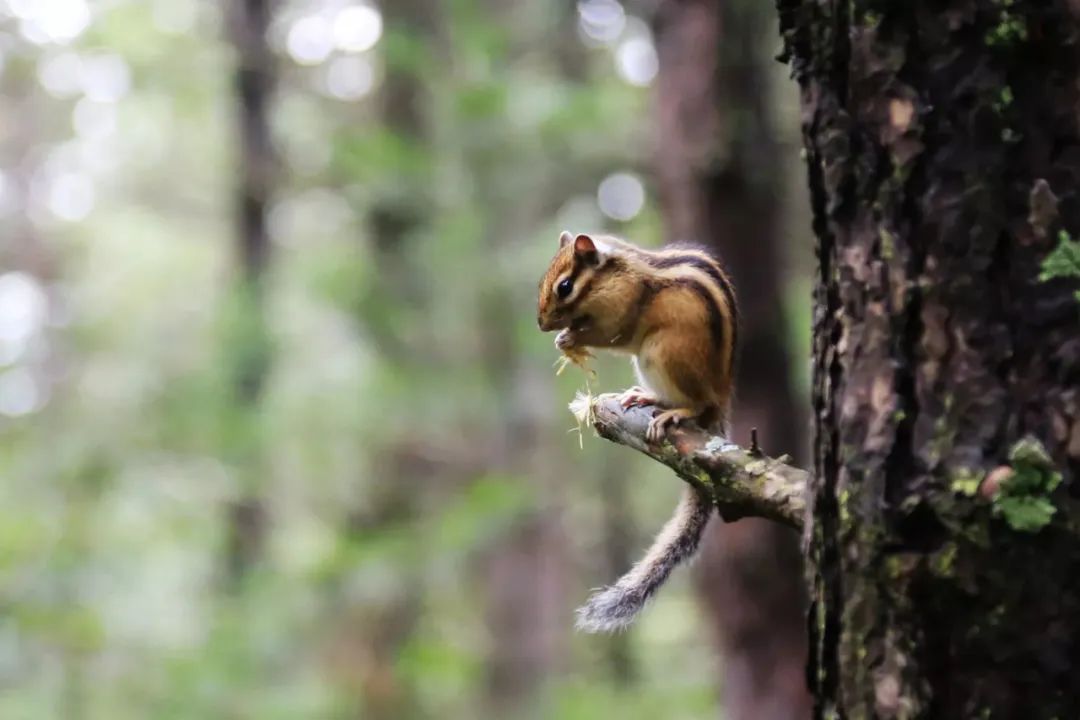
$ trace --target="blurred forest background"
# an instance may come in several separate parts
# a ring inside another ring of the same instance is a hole
[[[381,0],[0,0],[0,718],[704,718],[775,681],[785,658],[801,687],[799,572],[791,538],[747,520],[721,529],[692,573],[681,571],[632,632],[612,638],[576,635],[572,612],[590,590],[623,572],[671,512],[681,489],[669,470],[575,429],[566,405],[585,378],[575,369],[555,378],[553,338],[535,327],[536,286],[562,229],[612,232],[649,246],[679,237],[717,244],[733,269],[746,321],[736,440],[758,426],[767,451],[802,454],[812,243],[798,149],[796,92],[778,63],[773,8],[746,0]],[[632,380],[624,360],[604,360],[594,391],[618,391]]]

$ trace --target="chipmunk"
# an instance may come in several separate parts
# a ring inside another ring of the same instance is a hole
[[[612,237],[561,232],[558,249],[539,286],[538,325],[542,331],[560,330],[554,343],[563,353],[581,355],[588,348],[602,348],[631,355],[640,384],[619,395],[623,408],[652,405],[663,409],[651,419],[646,435],[647,442],[660,443],[669,429],[691,418],[707,429],[725,430],[732,390],[737,339],[737,309],[732,284],[716,259],[702,249],[674,247],[650,252]],[[578,612],[577,628],[590,632],[608,631],[627,627],[676,566],[694,555],[714,508],[708,495],[688,486],[675,512],[642,560],[614,584],[595,593]]]

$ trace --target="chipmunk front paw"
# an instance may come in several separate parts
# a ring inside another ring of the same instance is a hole
[[[652,393],[646,389],[639,386],[634,386],[621,393],[618,397],[618,401],[621,407],[625,410],[636,407],[658,404],[658,398]]]
[[[646,431],[646,440],[651,443],[658,444],[663,440],[669,430],[677,426],[684,420],[689,419],[694,417],[694,413],[690,410],[685,408],[678,408],[670,410],[664,411],[652,419]]]
[[[571,351],[577,347],[576,338],[571,330],[568,328],[560,331],[555,338],[555,346],[562,352]]]

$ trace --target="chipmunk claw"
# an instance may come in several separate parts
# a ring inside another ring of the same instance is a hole
[[[618,401],[623,410],[650,405],[655,405],[658,401],[655,395],[640,386],[635,386],[618,395]]]
[[[669,410],[662,412],[651,420],[646,431],[646,439],[649,443],[658,444],[663,440],[669,430],[679,425],[683,420],[691,418],[694,415],[689,411],[678,407],[677,409]]]

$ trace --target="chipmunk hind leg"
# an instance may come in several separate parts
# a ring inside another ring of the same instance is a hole
[[[695,343],[678,345],[661,332],[644,344],[635,364],[642,379],[655,391],[661,405],[668,408],[654,417],[646,432],[646,439],[650,442],[659,442],[671,428],[688,419],[697,419],[705,428],[714,422],[719,412],[720,404],[716,389],[709,378],[710,348],[701,343]]]

